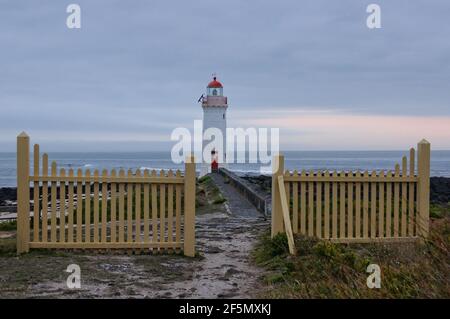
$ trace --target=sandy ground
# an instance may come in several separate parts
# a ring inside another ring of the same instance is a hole
[[[28,297],[35,298],[244,298],[254,297],[262,288],[258,282],[258,278],[263,272],[250,261],[250,252],[257,238],[270,225],[259,212],[229,185],[223,183],[222,177],[214,176],[215,182],[228,200],[223,211],[216,211],[196,216],[197,249],[199,257],[189,258],[179,255],[142,255],[102,254],[75,252],[35,251],[19,257],[0,257],[0,298]],[[78,264],[81,269],[81,289],[67,289],[66,280],[69,274],[65,270],[69,264]]]

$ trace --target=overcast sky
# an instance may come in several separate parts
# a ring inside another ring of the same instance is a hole
[[[14,151],[16,135],[24,129],[43,149],[52,151],[139,150],[145,151],[171,149],[170,134],[175,127],[193,128],[193,120],[202,118],[202,110],[197,101],[215,71],[229,100],[228,119],[231,127],[280,127],[282,149],[407,149],[424,137],[430,140],[434,149],[450,149],[450,0],[298,1],[229,0],[223,1],[199,0],[185,1],[54,0],[50,1],[0,0],[0,151]],[[371,2],[381,5],[382,29],[368,29],[366,8]],[[81,29],[68,29],[66,8],[71,2],[81,5]]]

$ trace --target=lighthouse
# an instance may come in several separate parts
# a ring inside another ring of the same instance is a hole
[[[203,111],[203,129],[202,152],[204,151],[206,146],[211,140],[205,140],[205,131],[209,128],[215,128],[221,131],[222,135],[222,149],[211,149],[211,158],[210,162],[206,161],[204,157],[202,162],[201,173],[200,175],[202,176],[216,170],[225,165],[226,155],[226,130],[227,126],[226,122],[227,118],[226,113],[228,106],[227,101],[227,97],[223,95],[223,86],[217,79],[215,75],[212,81],[207,86],[206,97],[201,98]],[[223,151],[223,155],[219,153]]]

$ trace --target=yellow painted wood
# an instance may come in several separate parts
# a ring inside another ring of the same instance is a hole
[[[33,241],[37,243],[40,239],[40,201],[40,182],[34,182],[33,189]],[[33,152],[34,161],[33,159],[34,171],[34,175],[39,177],[39,168],[40,156],[39,145],[35,143],[34,147]]]
[[[330,238],[330,183],[328,182],[324,182],[324,233],[324,238]],[[325,177],[329,177],[329,171],[325,171],[324,176]]]
[[[176,193],[175,198],[176,219],[175,223],[176,223],[175,229],[176,234],[176,238],[175,241],[177,242],[181,241],[181,218],[182,204],[181,200],[182,186],[180,185],[176,185],[175,188]],[[181,177],[181,173],[178,169],[176,173],[177,178]]]
[[[168,217],[167,221],[168,225],[168,241],[171,242],[173,241],[173,202],[174,198],[173,187],[175,187],[171,184],[167,185],[168,191],[167,201],[168,211]],[[172,179],[174,175],[172,170],[168,170],[168,179]]]
[[[287,199],[287,200],[289,204],[291,200],[290,191],[290,184],[287,182],[285,182],[285,189],[286,193],[285,195]],[[290,176],[290,173],[287,169],[284,174],[284,176]],[[288,203],[289,216],[291,216],[290,207],[290,206]],[[284,230],[284,222],[283,224],[283,232]]]
[[[191,257],[195,256],[195,202],[196,186],[195,165],[195,161],[194,156],[190,156],[186,158],[185,167],[185,182],[184,189],[185,209],[184,232],[184,254]]]
[[[85,221],[84,225],[85,229],[85,242],[90,242],[91,240],[91,186],[89,182],[85,182]],[[90,178],[91,174],[89,169],[86,169],[85,173],[86,179]]]
[[[159,191],[160,211],[160,219],[159,217],[160,223],[159,227],[160,237],[160,242],[165,242],[166,240],[166,185],[164,184],[160,184],[159,187]],[[165,174],[164,170],[160,170],[160,175],[161,177],[165,176]]]
[[[163,184],[183,184],[184,178],[176,178],[169,180],[157,176],[148,178],[131,176],[131,177],[126,176],[122,177],[117,177],[113,178],[109,176],[105,177],[99,176],[98,177],[92,176],[87,180],[85,176],[79,177],[75,176],[71,177],[62,177],[58,176],[54,178],[50,176],[29,176],[28,179],[31,182],[57,181],[58,182],[64,181],[65,182],[88,182],[92,183],[96,182],[101,183],[115,183],[138,184],[148,183]],[[414,181],[407,179],[403,181]]]
[[[338,187],[337,182],[333,182],[335,183],[332,183],[332,230],[332,237],[337,239],[338,235],[338,230],[337,226],[338,222]],[[337,176],[337,171],[332,172],[333,176]]]
[[[385,236],[390,238],[391,237],[392,237],[392,190],[392,182],[391,184],[390,182],[386,184],[386,231]],[[387,173],[387,177],[391,177],[393,175],[391,170]]]
[[[25,253],[29,251],[30,231],[29,221],[30,219],[30,207],[29,172],[30,168],[29,161],[30,157],[29,150],[29,136],[24,132],[23,132],[17,136],[17,254]]]
[[[133,184],[127,184],[127,241],[132,243],[133,239],[133,188]],[[127,173],[129,178],[133,175],[131,170],[129,169]]]
[[[401,233],[401,237],[405,237],[407,234],[407,201],[408,200],[407,193],[407,188],[408,184],[406,183],[401,183]],[[407,176],[407,160],[406,156],[403,156],[402,161],[402,176]]]
[[[117,184],[115,183],[111,183],[110,186],[110,209],[111,213],[110,230],[110,242],[117,242]],[[116,170],[112,169],[110,174],[113,178],[117,176]]]
[[[94,221],[93,222],[94,226],[94,230],[93,235],[94,236],[93,241],[94,243],[98,243],[100,239],[99,236],[99,184],[98,182],[94,182],[93,186],[94,190],[93,203]],[[98,177],[100,172],[96,169],[94,172],[94,177]]]
[[[427,140],[423,140],[418,143],[418,206],[417,223],[418,225],[417,234],[425,238],[428,237],[429,231],[429,210],[430,188],[430,144]]]
[[[102,183],[102,188],[101,198],[102,202],[101,209],[101,242],[107,242],[107,225],[108,221],[107,220],[108,200],[108,184],[106,183]],[[107,177],[108,173],[106,169],[105,168],[102,172],[102,177]]]
[[[385,237],[385,199],[385,183],[379,183],[378,188],[379,186],[378,211],[379,209],[378,220],[378,237]],[[380,173],[381,176],[385,176],[385,172],[383,169]]]
[[[410,182],[408,188],[409,186],[408,192],[409,196],[408,203],[408,236],[414,236],[415,234],[414,230],[415,218],[415,191],[416,183]],[[411,177],[415,175],[415,149],[411,147],[410,152],[410,161],[409,176]]]
[[[373,238],[377,237],[377,187],[377,183],[373,182],[372,182],[370,186],[371,186],[370,213],[370,237]],[[371,176],[377,175],[376,171],[372,171]]]
[[[158,212],[157,191],[157,185],[155,184],[151,184],[152,202],[152,239],[153,243],[158,241]],[[152,169],[151,176],[155,177],[156,175],[156,171]]]
[[[43,182],[42,189],[42,241],[47,243],[48,239],[48,182]],[[42,172],[43,176],[48,176],[48,155],[44,152],[42,159]]]
[[[143,218],[144,220],[144,227],[143,242],[147,243],[147,242],[151,241],[149,239],[149,226],[150,228],[149,221],[150,217],[149,210],[150,201],[149,200],[149,191],[150,187],[149,183],[145,183],[143,187],[143,192],[144,204],[143,202],[144,208],[143,210],[144,214]],[[150,176],[149,174],[149,170],[147,169],[145,170],[144,171],[144,177],[146,178]]]
[[[281,200],[278,191],[273,191],[271,197],[272,195],[272,213],[271,236],[272,238],[279,233],[283,233],[283,224],[282,213]],[[276,190],[279,189],[278,182],[278,176],[282,176],[284,169],[284,156],[280,154],[276,154],[273,159],[272,186],[272,190]]]
[[[378,243],[408,243],[415,242],[420,239],[417,237],[382,237],[372,238],[368,237],[370,238],[331,238],[330,241],[334,243],[342,243],[351,244],[358,243],[362,244],[373,243],[373,244]]]
[[[59,228],[59,242],[65,242],[66,240],[66,186],[65,182],[61,182],[63,183],[60,183],[60,207]],[[64,168],[61,168],[60,172],[60,176],[65,176],[66,172]]]
[[[135,208],[135,241],[140,242],[142,241],[141,234],[141,228],[142,230],[141,223],[141,184],[136,184],[135,187],[135,201],[136,199]],[[136,172],[136,176],[139,177],[141,176],[141,173],[139,169]]]
[[[363,176],[358,177],[354,176],[335,176],[331,175],[328,177],[324,176],[320,178],[307,176],[303,177],[301,175],[297,177],[291,176],[285,178],[285,182],[334,182],[338,183],[343,182],[352,182],[354,183],[359,182],[363,183],[364,182],[400,182],[398,183],[405,182],[417,182],[419,177],[415,176],[411,177],[407,176],[404,177],[400,175],[397,177],[393,176],[389,178],[385,177],[376,176],[372,177],[368,175],[367,177]],[[39,178],[39,181],[43,181],[43,178]],[[34,177],[29,177],[32,179]]]
[[[283,179],[283,175],[279,175],[281,176],[278,176],[278,180],[279,190],[282,207],[283,218],[284,224],[284,229],[285,229],[288,241],[289,251],[291,255],[296,255],[295,243],[294,242],[292,228],[290,220],[289,209],[287,198],[286,196],[287,192],[285,188],[285,184]]]
[[[68,232],[67,236],[67,240],[69,243],[73,242],[74,220],[74,184],[73,182],[69,182],[68,187],[68,225],[67,223],[68,228],[67,232]],[[69,171],[69,176],[73,176],[74,172],[72,168],[70,168]]]
[[[340,198],[339,202],[340,206],[340,210],[339,229],[339,237],[347,237],[346,234],[346,185],[344,182],[340,182],[342,183],[339,183],[339,194]],[[347,173],[343,172],[342,171],[340,175],[345,177]]]
[[[349,238],[353,238],[354,236],[354,231],[353,224],[354,220],[353,207],[354,200],[353,198],[354,184],[350,181],[347,185],[347,200],[348,198],[347,207],[347,237]],[[353,172],[349,172],[350,175],[353,175]]]
[[[313,236],[314,234],[314,183],[309,181],[308,186],[308,236]],[[314,172],[312,169],[309,173],[309,176],[314,176]]]
[[[303,181],[300,185],[300,232],[302,235],[306,235],[306,185],[308,185],[304,182]],[[306,176],[306,174],[305,170],[302,170],[301,174],[302,176]]]
[[[393,226],[394,233],[394,237],[399,237],[399,203],[400,199],[399,196],[400,186],[398,182],[394,183],[394,211],[393,216],[394,228]],[[395,176],[399,176],[400,174],[400,168],[398,164],[396,164],[395,169]]]
[[[125,240],[124,233],[124,229],[125,221],[124,223],[125,215],[124,209],[125,203],[124,195],[125,193],[125,188],[124,183],[119,183],[119,236],[118,241],[120,242],[124,242]],[[124,178],[125,174],[125,173],[123,169],[119,169],[119,176]]]
[[[293,182],[293,188],[292,186],[293,192],[293,218],[292,216],[293,223],[292,228],[293,226],[293,233],[295,233],[295,234],[299,232],[299,215],[298,208],[299,210],[298,201],[299,196],[298,189],[298,184],[297,182]],[[293,175],[294,177],[299,175],[298,174],[297,170],[294,170]]]
[[[361,238],[361,187],[361,183],[356,181],[355,186],[355,238]],[[358,178],[361,176],[361,172],[359,170],[355,173],[355,177]]]
[[[51,240],[52,242],[56,242],[57,238],[57,220],[56,216],[57,212],[57,183],[55,182],[51,182],[51,218],[50,216],[51,223],[50,228],[51,226]],[[57,175],[57,165],[55,161],[53,161],[51,165],[51,173],[52,177]]]
[[[82,190],[83,186],[81,182],[77,182],[77,208],[76,225],[77,223],[76,230],[76,241],[78,242],[82,242],[82,232],[83,224],[82,220],[83,212],[83,194]],[[78,177],[82,177],[82,171],[83,170],[79,169],[77,171],[77,175]]]
[[[322,220],[322,184],[323,183],[320,182],[316,183],[316,235],[318,238],[322,238],[322,227],[323,229]],[[317,173],[317,176],[321,177],[323,172],[319,170]]]
[[[60,242],[52,243],[50,242],[46,243],[36,242],[38,243],[30,242],[30,248],[45,249],[140,249],[163,248],[181,248],[184,243],[176,242],[155,243],[153,242],[146,243],[140,242],[115,242],[117,243],[107,242],[104,243],[100,242],[80,243],[76,242],[72,243],[58,243]]]
[[[363,186],[363,215],[363,236],[361,237],[367,238],[369,235],[369,183],[364,181]],[[367,170],[364,173],[364,177],[368,178],[369,174]]]

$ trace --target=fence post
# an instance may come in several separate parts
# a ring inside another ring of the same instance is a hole
[[[195,207],[196,185],[195,158],[191,155],[186,158],[185,167],[184,190],[184,200],[185,204],[184,219],[184,256],[195,257]]]
[[[272,202],[271,215],[272,221],[271,236],[273,237],[279,233],[283,232],[283,221],[282,212],[281,199],[279,189],[279,185],[278,176],[283,175],[284,167],[284,156],[280,154],[276,154],[273,159],[272,186]]]
[[[418,143],[418,235],[419,235],[425,238],[428,237],[429,227],[429,210],[430,188],[430,143],[424,139]]]
[[[30,228],[29,224],[30,220],[30,200],[29,177],[29,136],[24,132],[23,132],[17,136],[17,254],[25,253],[29,251],[29,244]]]

